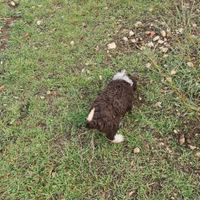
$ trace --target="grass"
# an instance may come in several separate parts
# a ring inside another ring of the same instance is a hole
[[[194,44],[200,44],[200,26],[198,6],[198,2],[191,3],[189,8],[184,7],[184,2],[176,1],[172,5],[171,1],[125,1],[121,0],[109,1],[66,1],[62,0],[22,1],[15,9],[10,6],[8,1],[1,1],[0,10],[1,45],[0,59],[3,63],[0,72],[0,88],[3,84],[6,88],[0,91],[0,151],[1,157],[0,180],[0,199],[198,199],[200,195],[199,174],[200,166],[199,157],[195,154],[200,148],[200,128],[198,124],[200,103],[199,98],[200,87],[198,78],[196,74],[200,74],[199,61],[199,48]],[[120,131],[125,137],[125,142],[121,144],[110,144],[103,135],[95,131],[87,131],[84,126],[89,106],[105,87],[115,73],[125,68],[129,73],[139,76],[138,90],[135,96],[135,103],[136,107],[131,114],[126,114]],[[152,49],[139,50],[138,46],[121,39],[128,34],[125,29],[135,30],[136,37],[142,37],[145,42],[145,32],[150,25],[157,35],[162,30],[170,29],[174,33],[182,27],[188,32],[181,34],[175,34],[168,39],[170,46],[165,59],[157,46]],[[166,76],[171,78],[173,84],[192,111],[188,110],[186,106],[171,86],[154,65],[149,58],[152,58]],[[193,133],[192,145],[197,147],[193,151],[188,148],[188,143],[181,146],[179,142],[179,135]],[[187,53],[176,38],[186,47],[192,62],[196,68],[196,72],[188,63]],[[116,50],[107,51],[107,44],[114,41],[117,45]],[[141,20],[142,26],[136,29],[134,23]],[[140,154],[133,153],[135,146],[140,148]],[[151,68],[145,68],[147,62],[151,62]],[[161,107],[156,106],[156,102],[161,102]],[[176,75],[171,75],[172,70],[176,71]],[[193,43],[187,35],[192,37]],[[102,75],[102,82],[98,79]],[[74,45],[69,44],[74,40]]]

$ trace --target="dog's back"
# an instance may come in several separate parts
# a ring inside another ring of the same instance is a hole
[[[108,85],[106,89],[104,90],[100,96],[95,99],[94,103],[90,106],[90,110],[87,118],[86,127],[90,129],[96,129],[102,132],[107,134],[107,136],[110,135],[110,137],[111,141],[113,137],[119,129],[120,119],[125,113],[126,111],[131,110],[132,106],[133,98],[133,91],[130,85],[126,81],[122,80],[112,80]]]

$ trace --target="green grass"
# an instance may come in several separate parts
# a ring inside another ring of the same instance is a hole
[[[198,3],[190,4],[190,8],[186,9],[179,0],[173,4],[169,1],[125,1],[121,0],[109,1],[80,1],[48,0],[38,1],[23,1],[14,9],[8,6],[8,1],[0,1],[0,26],[3,31],[0,40],[5,39],[7,45],[0,53],[0,59],[3,63],[0,73],[0,88],[3,84],[6,88],[0,91],[0,199],[174,199],[198,199],[200,195],[199,174],[200,167],[199,158],[194,153],[200,149],[198,142],[200,135],[198,127],[194,144],[197,148],[193,151],[186,147],[180,145],[174,130],[180,130],[182,134],[186,134],[190,127],[190,121],[194,122],[200,105],[200,85],[194,70],[188,66],[185,51],[174,38],[178,37],[189,52],[194,51],[190,56],[198,74],[200,75],[199,58],[199,49],[189,39],[185,33],[181,35],[174,35],[170,41],[169,56],[165,59],[158,48],[142,51],[132,44],[122,40],[122,36],[127,36],[125,29],[135,30],[135,21],[141,21],[142,25],[134,37],[143,37],[147,28],[151,23],[158,34],[160,30],[169,28],[173,31],[184,27],[190,35],[196,35],[192,38],[196,44],[200,44],[200,25]],[[85,129],[85,120],[90,105],[106,86],[116,72],[125,68],[129,73],[139,76],[138,89],[135,96],[135,108],[130,114],[126,114],[120,131],[125,137],[125,141],[121,144],[110,144],[103,134]],[[193,111],[189,111],[177,94],[148,58],[148,56],[155,60],[166,76],[171,78],[174,85]],[[117,49],[107,52],[107,43],[117,42]],[[140,148],[140,154],[133,153],[135,146]],[[148,62],[152,63],[150,69],[144,67]],[[3,28],[6,23],[9,25],[5,32]],[[164,142],[164,148],[159,147],[160,142]],[[161,108],[154,104],[161,102]],[[172,70],[176,71],[175,75],[170,74]],[[103,76],[100,83],[99,75]],[[36,23],[41,20],[40,26]],[[193,27],[194,22],[198,27]],[[74,45],[69,44],[74,40]],[[95,51],[98,44],[99,50]],[[185,126],[184,121],[189,122]]]

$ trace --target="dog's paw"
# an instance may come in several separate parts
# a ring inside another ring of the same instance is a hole
[[[116,134],[114,137],[114,141],[113,139],[112,143],[119,143],[124,141],[124,136],[120,134]]]

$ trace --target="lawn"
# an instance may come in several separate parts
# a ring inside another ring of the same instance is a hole
[[[77,199],[141,199],[200,199],[200,194],[200,42],[200,1],[160,0],[126,0],[73,0],[30,0],[0,0],[0,199],[60,199],[64,200]],[[137,91],[134,96],[134,109],[123,117],[120,133],[125,136],[125,142],[118,144],[113,144],[106,140],[105,135],[95,131],[90,131],[85,128],[85,123],[89,108],[93,101],[103,90],[116,72],[123,70],[139,78]],[[108,44],[115,42],[116,47],[110,50]],[[136,147],[140,150],[137,154],[133,151]]]

